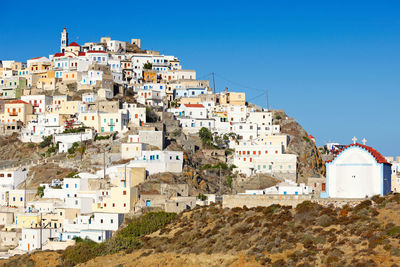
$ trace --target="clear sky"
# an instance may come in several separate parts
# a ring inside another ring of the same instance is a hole
[[[142,38],[142,48],[158,50],[162,53],[175,55],[181,59],[184,68],[197,70],[197,78],[210,78],[209,73],[215,72],[217,92],[227,87],[232,91],[246,91],[248,99],[259,105],[266,106],[266,97],[261,95],[265,89],[269,90],[271,108],[284,109],[291,116],[295,117],[306,130],[317,138],[317,144],[333,141],[348,144],[355,135],[361,140],[364,136],[369,144],[385,155],[400,155],[400,89],[400,1],[368,0],[348,1],[207,1],[77,1],[69,0],[57,5],[55,1],[3,1],[1,5],[0,48],[0,59],[25,60],[58,52],[60,33],[65,25],[68,29],[70,41],[80,42],[99,41],[101,36],[110,36],[114,39],[128,41],[132,38]]]

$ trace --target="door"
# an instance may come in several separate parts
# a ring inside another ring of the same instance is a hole
[[[151,201],[150,200],[146,200],[146,207],[150,207],[151,205]]]

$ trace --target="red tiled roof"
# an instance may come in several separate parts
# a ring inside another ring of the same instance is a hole
[[[91,50],[87,51],[87,53],[108,53],[105,51],[100,51]]]
[[[340,150],[338,152],[331,160],[325,162],[328,163],[334,161],[342,152],[348,148],[355,147],[359,147],[369,152],[375,159],[378,163],[383,164],[390,164],[379,152],[371,147],[364,145],[356,143],[357,144],[351,144],[346,146]]]
[[[29,60],[33,60],[41,58],[42,57],[36,57],[31,59]]]
[[[311,134],[307,136],[309,137],[307,138],[311,139],[315,139],[316,138],[311,135]]]
[[[78,46],[79,48],[79,45],[75,42],[70,43],[68,46]]]
[[[61,57],[65,55],[64,53],[58,53],[54,54],[54,57]]]
[[[30,104],[22,100],[14,100],[7,103],[8,104]]]
[[[78,56],[85,56],[87,54],[84,52],[79,52]]]
[[[201,104],[183,104],[187,107],[192,107],[199,108],[203,108],[205,107]]]

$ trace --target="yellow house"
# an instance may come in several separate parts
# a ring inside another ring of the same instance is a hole
[[[45,73],[49,70],[51,69],[51,62],[47,61],[36,61],[29,64],[29,69],[30,73],[34,74],[41,73]]]
[[[393,173],[391,177],[392,179],[391,184],[391,188],[393,192],[400,193],[400,174]]]
[[[36,85],[38,89],[49,90],[55,90],[56,86],[55,70],[49,70],[45,73],[40,74],[40,77],[36,84]]]
[[[157,81],[157,75],[156,71],[152,70],[144,70],[143,73],[143,78],[145,82],[149,82],[156,83]]]
[[[146,171],[145,168],[127,168],[121,167],[123,168],[118,168],[118,180],[112,181],[112,185],[116,185],[106,192],[102,192],[103,197],[99,203],[93,204],[93,212],[125,213],[129,213],[137,200],[136,188],[133,186],[137,185],[145,180]]]
[[[20,121],[25,124],[27,121],[28,116],[33,114],[33,109],[31,104],[21,100],[16,100],[8,102],[5,105],[5,111],[1,116],[1,122],[4,123],[11,123]]]
[[[232,92],[228,92],[226,91],[219,94],[219,104],[224,105],[245,105],[246,100],[245,99],[245,93]]]
[[[40,214],[38,213],[19,213],[21,214],[16,213],[14,216],[15,228],[31,228],[40,227]]]
[[[65,101],[61,106],[61,108],[59,112],[60,114],[73,115],[79,112],[80,104],[81,106],[81,101]]]
[[[179,99],[179,101],[180,105],[189,104],[202,104],[202,99],[199,97],[183,97]]]

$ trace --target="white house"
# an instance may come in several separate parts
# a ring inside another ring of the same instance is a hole
[[[391,192],[391,164],[377,151],[371,147],[365,145],[366,139],[363,140],[364,144],[360,144],[356,143],[357,139],[353,138],[354,143],[347,146],[338,152],[331,161],[326,162],[326,192],[321,192],[321,197],[328,198],[360,198],[371,197],[375,195],[385,195]]]
[[[35,114],[41,114],[45,112],[46,110],[46,106],[52,104],[52,97],[44,95],[27,95],[25,96],[21,96],[21,100],[22,100],[28,103],[32,104],[33,110]]]
[[[136,104],[128,103],[123,103],[122,106],[122,111],[123,109],[124,113],[127,113],[129,118],[129,122],[132,123],[137,126],[141,126],[143,124],[141,123],[146,123],[146,108],[144,107],[137,107],[137,105]]]
[[[182,128],[184,132],[192,134],[198,133],[200,129],[204,127],[210,130],[210,131],[214,131],[215,127],[215,119],[200,119],[181,117],[176,118],[178,119]]]
[[[91,129],[87,129],[83,132],[77,133],[73,133],[59,134],[55,135],[53,139],[54,139],[54,143],[59,143],[59,151],[60,153],[64,152],[66,153],[70,147],[71,147],[74,142],[81,142],[94,139],[93,138],[93,132]]]
[[[167,111],[172,112],[175,116],[192,118],[193,119],[203,119],[207,118],[208,113],[206,108],[201,104],[185,104],[177,108],[172,108]]]
[[[275,144],[271,145],[270,143],[264,144],[258,142],[247,141],[241,142],[235,146],[234,163],[238,168],[239,172],[247,175],[251,175],[257,173],[262,173],[275,174],[279,173],[296,174],[297,166],[297,156],[293,154],[283,154],[283,145],[279,144]]]
[[[154,151],[142,151],[142,155],[131,160],[128,166],[131,167],[143,167],[147,170],[150,175],[152,174],[165,172],[180,173],[182,172],[183,164],[183,151],[164,151],[156,150]]]
[[[288,195],[303,195],[312,193],[312,187],[307,186],[303,183],[298,184],[290,180],[285,180],[285,182],[282,182],[274,186],[267,188],[259,190],[246,190],[244,194],[243,192],[242,194],[255,195],[269,194]]]
[[[58,237],[60,233],[58,229],[44,228],[43,229],[37,228],[23,228],[22,231],[21,239],[19,242],[17,249],[29,252],[34,250],[39,249],[50,239],[48,238],[57,237]]]
[[[87,230],[82,230],[78,232],[64,232],[60,233],[60,241],[64,241],[71,240],[75,237],[79,237],[83,239],[89,239],[95,242],[100,243],[112,237],[112,231],[108,230],[97,230],[85,229]]]
[[[18,185],[25,181],[28,172],[27,171],[19,170],[13,170],[9,169],[11,170],[1,170],[0,173],[0,188],[5,188],[14,189],[18,187]]]

